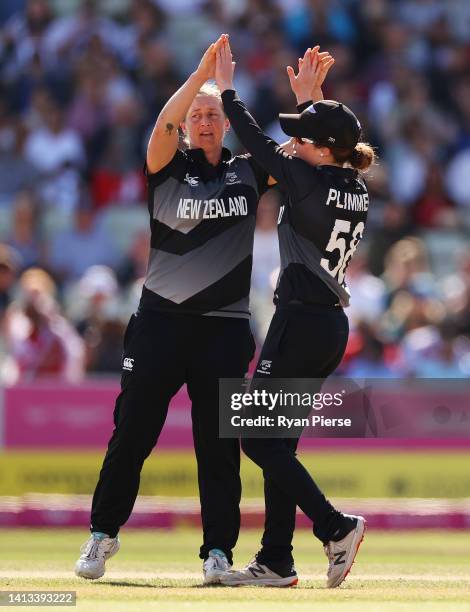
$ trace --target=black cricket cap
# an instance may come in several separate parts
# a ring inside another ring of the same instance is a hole
[[[352,111],[342,103],[331,100],[322,100],[311,105],[300,114],[280,114],[279,119],[281,127],[285,133],[291,136],[309,139],[320,145],[328,147],[335,147],[349,149],[353,149],[359,141],[361,130],[360,122]]]

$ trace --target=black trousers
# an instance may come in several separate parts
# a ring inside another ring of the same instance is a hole
[[[257,554],[260,562],[292,560],[292,541],[295,528],[296,505],[314,522],[314,534],[324,543],[328,542],[337,529],[342,517],[326,498],[307,471],[296,457],[297,439],[265,439],[247,438],[242,440],[243,451],[263,470],[266,517],[261,551]],[[337,368],[345,351],[348,335],[348,320],[341,307],[290,305],[276,310],[269,329],[256,370],[260,370],[262,361],[271,361],[268,375],[265,366],[262,374],[256,374],[252,385],[261,389],[264,378],[325,378]]]
[[[239,441],[234,439],[219,439],[218,390],[218,378],[241,378],[245,375],[255,347],[247,319],[195,316],[143,311],[131,317],[124,339],[123,369],[120,394],[117,399],[114,411],[114,428],[93,497],[91,517],[91,530],[104,532],[114,537],[131,514],[138,492],[142,465],[156,444],[165,421],[170,400],[185,382],[192,402],[192,421],[194,445],[197,462],[203,533],[203,544],[200,550],[200,558],[206,558],[210,549],[221,548],[230,560],[239,534],[240,520],[239,504],[241,495]]]

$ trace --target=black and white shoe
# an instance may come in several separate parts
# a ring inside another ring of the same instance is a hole
[[[328,557],[329,563],[327,574],[327,588],[333,588],[338,587],[344,580],[347,576],[352,566],[361,543],[364,537],[366,522],[362,516],[344,515],[345,518],[351,521],[352,527],[351,531],[339,541],[329,541],[324,547],[325,553]]]
[[[255,557],[244,569],[238,571],[234,570],[224,573],[220,579],[221,584],[228,586],[257,586],[286,587],[295,586],[298,582],[298,576],[292,562],[283,570],[276,568],[281,573],[277,573],[264,564],[258,562]]]

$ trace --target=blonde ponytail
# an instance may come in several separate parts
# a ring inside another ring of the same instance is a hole
[[[353,168],[359,170],[364,171],[368,170],[370,166],[374,164],[376,156],[373,148],[367,143],[359,142],[353,150],[349,159],[347,160]]]

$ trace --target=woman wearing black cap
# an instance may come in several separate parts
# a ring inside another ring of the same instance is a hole
[[[232,83],[234,65],[226,36],[217,53],[216,81],[221,91],[225,111],[239,139],[253,157],[279,183],[288,201],[281,211],[279,226],[281,269],[274,300],[277,307],[255,373],[260,378],[326,378],[337,368],[344,353],[348,336],[348,321],[343,309],[349,302],[349,293],[345,281],[346,268],[363,234],[368,210],[368,190],[358,170],[365,170],[374,161],[374,152],[368,145],[359,142],[361,125],[350,109],[338,102],[322,100],[321,89],[316,98],[321,101],[312,104],[312,83],[319,87],[333,61],[327,54],[319,59],[318,48],[308,50],[299,66],[298,77],[289,66],[288,72],[292,87],[303,112],[296,115],[280,115],[281,128],[295,139],[295,156],[289,156],[273,141],[264,134],[236,95]],[[247,455],[262,468],[265,481],[266,516],[262,547],[252,562],[242,571],[225,573],[221,583],[228,585],[250,584],[276,586],[289,586],[297,583],[297,575],[293,565],[292,542],[297,504],[314,523],[314,533],[322,542],[329,560],[327,587],[336,587],[344,580],[350,569],[364,533],[365,521],[362,517],[345,515],[335,509],[322,493],[295,455],[298,439],[242,439],[242,448]]]

